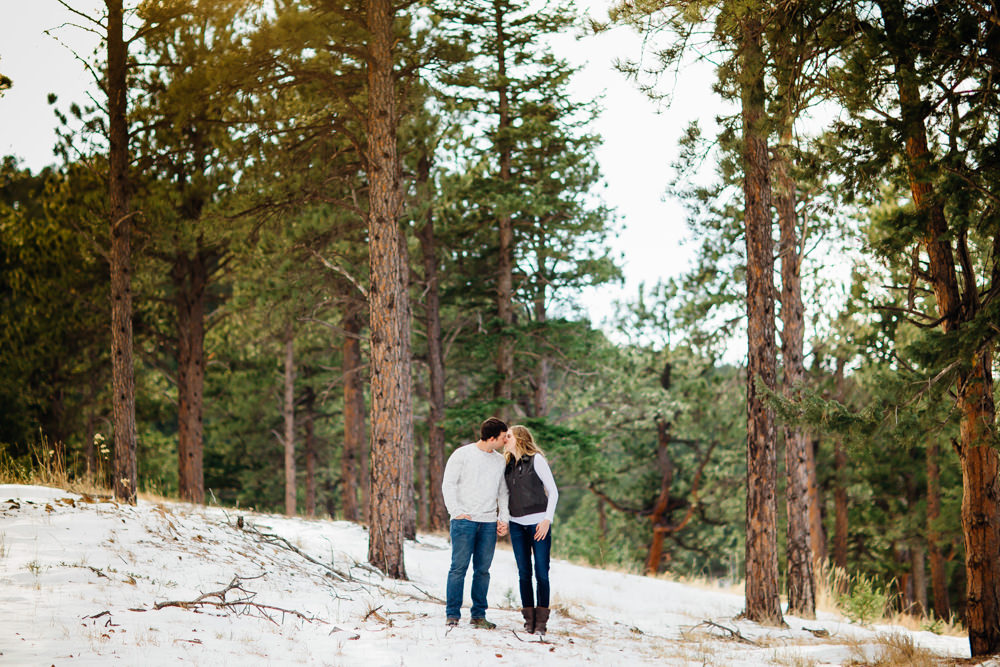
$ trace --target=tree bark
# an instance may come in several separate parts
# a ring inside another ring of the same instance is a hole
[[[397,150],[397,118],[394,76],[394,5],[388,0],[366,0],[366,21],[369,35],[368,64],[367,170],[369,183],[369,211],[371,370],[371,488],[368,561],[391,578],[406,579],[403,549],[407,509],[404,505],[412,487],[412,424],[410,314],[405,238],[398,222],[401,207],[400,166]]]
[[[534,380],[533,406],[534,416],[540,418],[547,416],[549,411],[548,398],[548,390],[550,370],[550,362],[543,348],[539,353]],[[545,302],[545,284],[544,269],[540,269],[540,284],[534,300],[534,308],[535,322],[542,329],[547,321],[547,314]]]
[[[285,484],[285,512],[287,516],[295,516],[297,500],[295,451],[295,412],[294,389],[296,372],[294,362],[294,334],[292,326],[288,325],[285,335],[284,346],[284,386],[282,411],[284,424],[283,440]]]
[[[207,255],[199,251],[192,258],[181,252],[176,255],[171,274],[175,290],[175,305],[178,327],[178,366],[177,379],[178,401],[178,472],[179,494],[182,500],[200,504],[204,502],[203,441],[203,397],[204,377],[205,299],[209,272]]]
[[[429,400],[427,452],[427,465],[429,506],[427,528],[433,531],[445,530],[449,523],[449,516],[444,503],[442,487],[445,458],[445,446],[443,424],[445,408],[445,373],[442,328],[440,310],[440,284],[433,207],[429,205],[424,223],[418,231],[426,285],[425,305],[429,377]],[[427,184],[430,177],[430,158],[424,158],[418,168],[418,178]]]
[[[655,575],[659,570],[663,553],[663,544],[666,532],[657,528],[663,520],[668,510],[674,470],[673,462],[669,455],[669,445],[671,438],[671,424],[663,419],[657,419],[657,425],[658,441],[657,462],[661,475],[661,487],[659,496],[654,504],[650,519],[653,530],[651,543],[647,557],[646,568],[647,575]]]
[[[497,312],[500,328],[497,346],[496,366],[497,378],[494,389],[494,397],[503,404],[500,409],[500,417],[507,417],[512,399],[514,346],[513,329],[513,248],[514,240],[512,215],[505,203],[501,203],[498,213],[499,249],[497,272]],[[494,19],[497,57],[498,121],[496,148],[499,156],[500,178],[504,188],[511,182],[512,152],[510,136],[511,120],[506,61],[506,37],[504,31],[504,4],[498,0],[494,0]]]
[[[927,609],[927,587],[925,561],[926,554],[923,546],[917,545],[910,548],[910,553],[912,580],[912,603],[908,612],[914,615],[921,616],[925,614]]]
[[[834,441],[834,463],[835,467],[834,496],[835,513],[834,520],[834,562],[837,567],[846,571],[847,565],[848,539],[848,529],[847,460],[846,449],[842,438],[838,437]],[[844,373],[845,360],[839,356],[836,362],[835,381],[838,400],[842,402],[846,400],[845,392]]]
[[[359,459],[365,446],[365,403],[362,378],[362,357],[360,339],[362,328],[362,321],[356,310],[348,308],[343,317],[341,325],[345,333],[341,346],[344,399],[344,436],[341,454],[341,478],[343,519],[356,522],[360,520],[358,489],[369,484],[367,474],[359,475]]]
[[[761,44],[762,25],[756,14],[742,18],[740,41],[741,93],[743,129],[745,220],[747,252],[748,367],[747,372],[747,404],[748,424],[747,447],[746,566],[746,618],[760,623],[779,624],[783,623],[778,585],[776,482],[777,472],[774,414],[757,388],[758,381],[771,391],[775,389],[776,361],[774,321],[773,244],[771,233],[771,192],[765,114],[764,56]]]
[[[811,548],[814,566],[814,577],[817,568],[826,562],[829,556],[827,545],[827,535],[823,520],[823,496],[818,482],[816,462],[819,454],[821,440],[815,436],[807,449],[807,463]]]
[[[960,442],[958,447],[963,477],[962,523],[966,549],[967,604],[966,615],[972,657],[1000,653],[1000,484],[997,479],[998,455],[993,446],[997,430],[992,377],[992,343],[985,343],[974,355],[971,365],[958,371],[956,385],[960,418]],[[954,331],[974,317],[979,309],[979,296],[974,284],[966,293],[964,303],[958,287],[958,279],[945,209],[934,193],[932,156],[928,147],[924,105],[918,84],[912,51],[896,37],[904,34],[906,19],[900,0],[879,0],[879,5],[890,45],[902,119],[902,135],[911,194],[916,212],[927,222],[923,242],[928,258],[928,271],[944,333]]]
[[[931,577],[931,583],[934,605],[934,612],[937,617],[946,620],[950,618],[950,607],[944,558],[940,546],[940,534],[937,526],[940,519],[941,509],[940,486],[940,474],[938,462],[939,450],[937,442],[931,437],[926,451],[927,483],[927,548]]]
[[[1000,653],[1000,544],[1000,512],[1000,484],[998,480],[998,455],[992,444],[995,438],[995,407],[992,394],[992,356],[988,350],[975,357],[972,372],[960,374],[958,382],[958,402],[962,417],[960,422],[961,458],[963,481],[962,522],[966,549],[967,595],[966,617],[973,656]]]
[[[112,345],[112,397],[115,456],[113,489],[115,497],[124,503],[135,504],[137,491],[137,430],[135,418],[135,391],[133,346],[131,272],[131,237],[132,219],[130,186],[128,178],[129,154],[129,141],[127,121],[127,45],[123,37],[123,9],[121,0],[105,0],[108,12],[107,43],[107,90],[108,102],[110,231],[111,243],[110,261]]]
[[[785,126],[774,162],[775,190],[774,199],[778,217],[780,234],[779,250],[781,261],[781,297],[783,389],[784,396],[790,400],[799,400],[805,377],[803,357],[804,337],[804,310],[801,292],[801,246],[797,231],[796,186],[789,172],[789,165],[792,135],[791,126]],[[811,442],[800,427],[784,426],[786,477],[787,537],[786,546],[788,593],[788,613],[805,618],[815,618],[815,586],[810,528],[809,465]]]
[[[304,387],[303,406],[304,448],[305,460],[305,512],[307,517],[312,518],[316,516],[316,467],[317,451],[315,431],[315,393],[311,386]]]
[[[416,450],[415,475],[414,473],[417,522],[417,526],[418,530],[426,530],[428,525],[428,504],[427,469],[427,455],[426,442],[421,442],[418,438],[414,443]]]

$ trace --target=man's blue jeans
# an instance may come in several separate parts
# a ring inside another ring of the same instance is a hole
[[[552,537],[552,527],[542,541],[535,541],[534,536],[537,525],[521,525],[510,521],[509,530],[511,544],[518,570],[519,584],[522,607],[548,607],[550,595],[549,568]],[[535,601],[532,583],[532,554],[534,558],[534,573],[537,584],[537,606]]]
[[[485,618],[490,577],[489,571],[495,550],[497,522],[476,522],[464,519],[451,519],[450,530],[452,549],[452,559],[447,581],[446,596],[446,618],[460,618],[465,577],[471,559],[473,567],[471,590],[472,605],[471,618]]]

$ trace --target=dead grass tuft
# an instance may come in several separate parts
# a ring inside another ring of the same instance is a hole
[[[847,665],[858,667],[938,667],[946,663],[944,659],[931,651],[916,646],[911,636],[901,633],[880,633],[868,642],[856,640],[849,644],[851,657]]]
[[[817,667],[818,663],[816,659],[810,658],[794,651],[789,651],[785,652],[776,652],[772,659],[774,664],[783,667]]]

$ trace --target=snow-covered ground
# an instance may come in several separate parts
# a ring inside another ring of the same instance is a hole
[[[863,628],[824,612],[816,621],[786,617],[788,628],[770,628],[734,619],[744,606],[742,597],[664,580],[584,567],[557,560],[552,563],[553,609],[545,644],[521,631],[514,559],[508,547],[498,546],[492,569],[488,617],[499,625],[494,631],[476,630],[468,625],[468,588],[461,626],[450,630],[444,625],[444,584],[451,554],[446,537],[422,535],[405,549],[408,583],[384,579],[366,565],[367,530],[353,523],[301,519],[177,503],[140,502],[135,508],[46,487],[0,486],[0,665],[138,665],[182,663],[204,665],[362,665],[367,667],[441,665],[787,665],[837,665],[876,654],[889,632],[912,637],[914,644],[947,658],[969,657],[968,639],[887,627]],[[203,605],[163,606],[164,602],[191,603],[202,596]],[[235,584],[224,596],[209,596]]]

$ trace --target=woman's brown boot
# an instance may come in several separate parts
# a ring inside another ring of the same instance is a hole
[[[543,635],[546,633],[546,625],[549,618],[550,609],[546,607],[534,607],[534,632]]]
[[[523,607],[521,611],[525,621],[524,626],[526,632],[531,633],[535,633],[536,616],[535,612],[537,608],[531,607]]]

